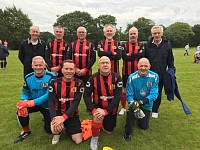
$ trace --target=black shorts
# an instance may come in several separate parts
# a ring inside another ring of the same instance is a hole
[[[78,133],[82,133],[81,124],[79,117],[71,117],[67,119],[64,123],[64,124],[66,128],[66,133],[70,135],[77,134]]]
[[[123,83],[123,87],[126,88],[127,78],[128,80],[129,75],[123,75],[122,77]]]
[[[116,126],[117,116],[118,115],[113,115],[109,114],[105,116],[103,122],[103,128],[107,131],[112,132]]]

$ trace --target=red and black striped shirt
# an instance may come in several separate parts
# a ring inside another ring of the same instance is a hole
[[[90,78],[87,83],[85,87],[84,96],[84,100],[86,105],[89,110],[93,113],[95,112],[96,108],[103,108],[106,114],[112,113],[114,116],[117,112],[118,106],[121,99],[122,93],[122,81],[120,75],[114,72],[110,73],[108,76],[104,76],[99,73],[101,72],[98,72],[93,75]],[[93,95],[93,97],[90,96]]]
[[[88,75],[92,75],[92,67],[96,60],[96,52],[94,51],[94,47],[92,43],[86,40],[83,41],[77,40],[75,41],[74,41],[70,44],[70,48],[68,53],[67,58],[70,59],[74,60],[75,63],[77,68],[81,69],[85,69],[86,71],[86,76]]]
[[[51,81],[51,85],[49,89],[49,98],[48,102],[49,104],[49,109],[51,118],[53,118],[58,115],[61,116],[61,115],[66,119],[70,117],[73,117],[78,116],[78,106],[80,102],[81,99],[84,86],[83,82],[80,80],[75,78],[70,82],[65,82],[63,78],[62,76],[62,78],[58,78],[54,80]]]
[[[102,41],[99,42],[97,50],[98,50],[98,56],[100,57],[105,56],[109,57],[109,58],[111,61],[111,71],[115,72],[119,74],[119,61],[121,58],[122,50],[120,45],[119,42],[113,40],[110,42],[109,42],[106,40]],[[104,49],[102,50],[104,51],[100,51],[100,48]],[[116,54],[113,53],[116,52]]]
[[[54,40],[48,43],[48,49],[46,51],[45,55],[45,59],[49,69],[53,67],[55,67],[59,66],[60,70],[61,69],[61,65],[64,60],[66,60],[67,56],[67,52],[69,47],[69,44],[65,41],[64,40],[58,41],[55,39]]]
[[[138,60],[143,57],[144,57],[145,52],[144,51],[144,47],[142,43],[137,42],[133,43],[129,42],[126,42],[123,46],[124,49],[122,53],[123,64],[122,71],[122,75],[129,75],[137,70],[137,68]]]

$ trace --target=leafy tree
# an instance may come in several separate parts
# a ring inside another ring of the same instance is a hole
[[[127,38],[128,40],[128,32],[130,28],[134,26],[138,29],[139,35],[138,39],[140,40],[138,41],[146,41],[147,39],[151,34],[151,29],[153,25],[155,25],[154,21],[150,20],[152,19],[147,19],[143,17],[139,18],[137,18],[139,19],[130,24],[127,24],[127,28],[126,28],[125,32],[127,35],[126,39]]]
[[[65,34],[64,38],[69,42],[71,42],[77,39],[76,31],[79,26],[82,26],[86,28],[87,30],[88,36],[87,34],[87,39],[93,42],[93,43],[95,42],[95,38],[97,34],[98,34],[96,25],[93,18],[92,18],[90,14],[86,12],[74,11],[74,12],[63,15],[58,18],[56,23],[53,25],[59,25],[63,26],[65,30]]]
[[[54,39],[54,35],[51,33],[47,31],[45,32],[41,32],[40,34],[40,38],[46,42],[47,43]]]
[[[193,26],[192,29],[192,30],[194,33],[195,34],[191,42],[189,43],[192,43],[193,46],[198,46],[200,43],[200,24],[197,24]]]
[[[177,22],[169,26],[165,32],[166,37],[170,40],[174,48],[175,47],[181,47],[185,46],[186,43],[189,43],[190,39],[194,36],[194,33],[191,28],[189,24],[187,23],[179,22]]]
[[[0,13],[0,17],[2,14],[3,18],[3,21],[2,21],[0,26],[0,30],[3,31],[2,35],[3,37],[1,38],[7,40],[9,44],[9,48],[14,49],[18,49],[20,41],[26,38],[27,38],[30,26],[32,26],[32,22],[30,20],[27,15],[22,12],[21,9],[18,9],[14,6],[10,8],[8,6],[3,12],[1,9]],[[3,22],[3,26],[2,27],[2,22]]]

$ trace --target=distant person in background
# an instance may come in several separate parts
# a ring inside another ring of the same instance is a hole
[[[95,52],[93,43],[89,41],[86,39],[87,33],[87,31],[85,27],[80,26],[80,27],[77,28],[77,33],[76,31],[77,37],[78,39],[72,42],[71,42],[69,51],[67,55],[69,56],[67,58],[72,60],[75,62],[76,66],[75,73],[75,77],[82,80],[84,83],[85,86],[86,84],[86,83],[89,78],[92,74],[92,67],[94,64],[96,60],[96,52]]]
[[[1,69],[6,69],[7,61],[6,57],[8,57],[9,53],[8,49],[3,45],[2,46],[2,42],[0,39],[0,61]]]
[[[5,39],[4,44],[4,45],[7,49],[8,47],[8,43]]]
[[[161,99],[163,86],[165,78],[166,71],[167,67],[175,70],[174,62],[174,58],[171,44],[163,35],[163,27],[158,25],[156,25],[151,28],[151,37],[148,38],[148,41],[146,45],[145,43],[145,57],[149,60],[151,65],[150,70],[157,73],[159,76],[159,94],[156,101],[153,102],[152,115],[153,118],[158,118],[158,110],[161,103]]]
[[[106,39],[99,42],[97,50],[98,54],[99,57],[106,56],[110,59],[111,63],[111,71],[115,72],[119,74],[119,60],[121,59],[122,49],[119,42],[115,41],[113,38],[116,32],[116,28],[112,25],[110,24],[106,24],[103,29],[104,35]]]
[[[122,47],[123,47],[122,54],[123,63],[122,72],[123,85],[122,92],[122,98],[121,103],[122,107],[119,113],[119,115],[124,115],[126,111],[126,83],[129,75],[137,70],[137,68],[138,60],[142,57],[144,57],[144,45],[137,40],[138,38],[138,29],[135,27],[133,27],[129,29],[129,41],[126,42]]]
[[[194,55],[194,63],[199,64],[200,58],[200,44],[199,44],[196,49],[196,51]]]
[[[18,56],[19,59],[23,65],[24,69],[24,77],[28,74],[32,72],[33,72],[32,65],[32,58],[36,56],[43,56],[41,57],[45,58],[45,51],[47,47],[45,42],[40,39],[39,40],[40,31],[38,26],[31,26],[29,32],[30,36],[27,40],[23,40],[20,44]]]
[[[189,44],[188,42],[185,46],[185,50],[184,57],[187,53],[187,56],[189,56],[189,47],[190,49]]]
[[[16,104],[17,110],[17,118],[22,128],[22,130],[19,136],[15,139],[14,143],[20,142],[24,140],[27,136],[31,134],[31,132],[29,124],[29,115],[30,113],[34,113],[40,111],[44,118],[44,129],[47,133],[51,134],[50,124],[51,120],[48,107],[48,103],[49,87],[51,79],[55,78],[57,76],[52,72],[50,72],[46,70],[45,71],[46,65],[44,58],[40,56],[35,56],[32,60],[32,67],[34,71],[26,76],[24,82],[23,88],[22,89],[22,93],[20,97],[20,101]]]
[[[47,46],[48,48],[45,53],[45,59],[48,66],[48,69],[57,74],[57,77],[62,77],[63,75],[61,71],[62,62],[65,60],[66,60],[68,48],[69,48],[69,44],[63,39],[64,35],[64,28],[60,26],[56,26],[54,27],[54,31],[55,39],[53,41],[49,42]]]

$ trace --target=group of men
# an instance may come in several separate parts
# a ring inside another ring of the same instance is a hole
[[[77,35],[78,39],[70,44],[63,40],[64,32],[64,28],[60,26],[54,27],[55,39],[46,46],[44,42],[39,39],[39,29],[36,25],[30,28],[30,38],[20,43],[19,58],[24,67],[24,84],[20,100],[17,104],[17,112],[18,118],[23,130],[19,136],[15,139],[15,143],[24,140],[31,132],[29,128],[29,113],[39,111],[44,115],[44,128],[47,133],[53,133],[52,145],[58,143],[62,130],[66,127],[66,132],[71,135],[72,140],[77,144],[82,143],[82,132],[78,108],[82,95],[87,108],[92,115],[92,136],[90,144],[90,149],[95,150],[98,148],[98,135],[101,129],[107,134],[111,134],[115,127],[117,122],[118,107],[121,100],[122,108],[118,114],[123,116],[127,110],[126,124],[124,128],[125,132],[123,137],[126,141],[130,141],[133,130],[133,124],[137,121],[140,128],[146,130],[149,125],[150,115],[152,110],[152,117],[158,118],[158,109],[160,105],[165,72],[167,68],[175,69],[174,64],[174,59],[171,44],[167,41],[163,35],[163,26],[153,26],[151,30],[152,36],[148,39],[148,43],[144,45],[138,41],[138,32],[137,28],[133,27],[129,30],[129,40],[123,45],[113,39],[116,29],[113,25],[105,25],[103,29],[105,40],[98,42],[97,52],[99,57],[98,66],[98,71],[93,74],[92,67],[96,60],[96,52],[93,44],[86,40],[87,30],[83,27],[77,28]],[[119,62],[121,58],[123,59],[122,80],[120,76]],[[129,106],[126,110],[126,100]]]

